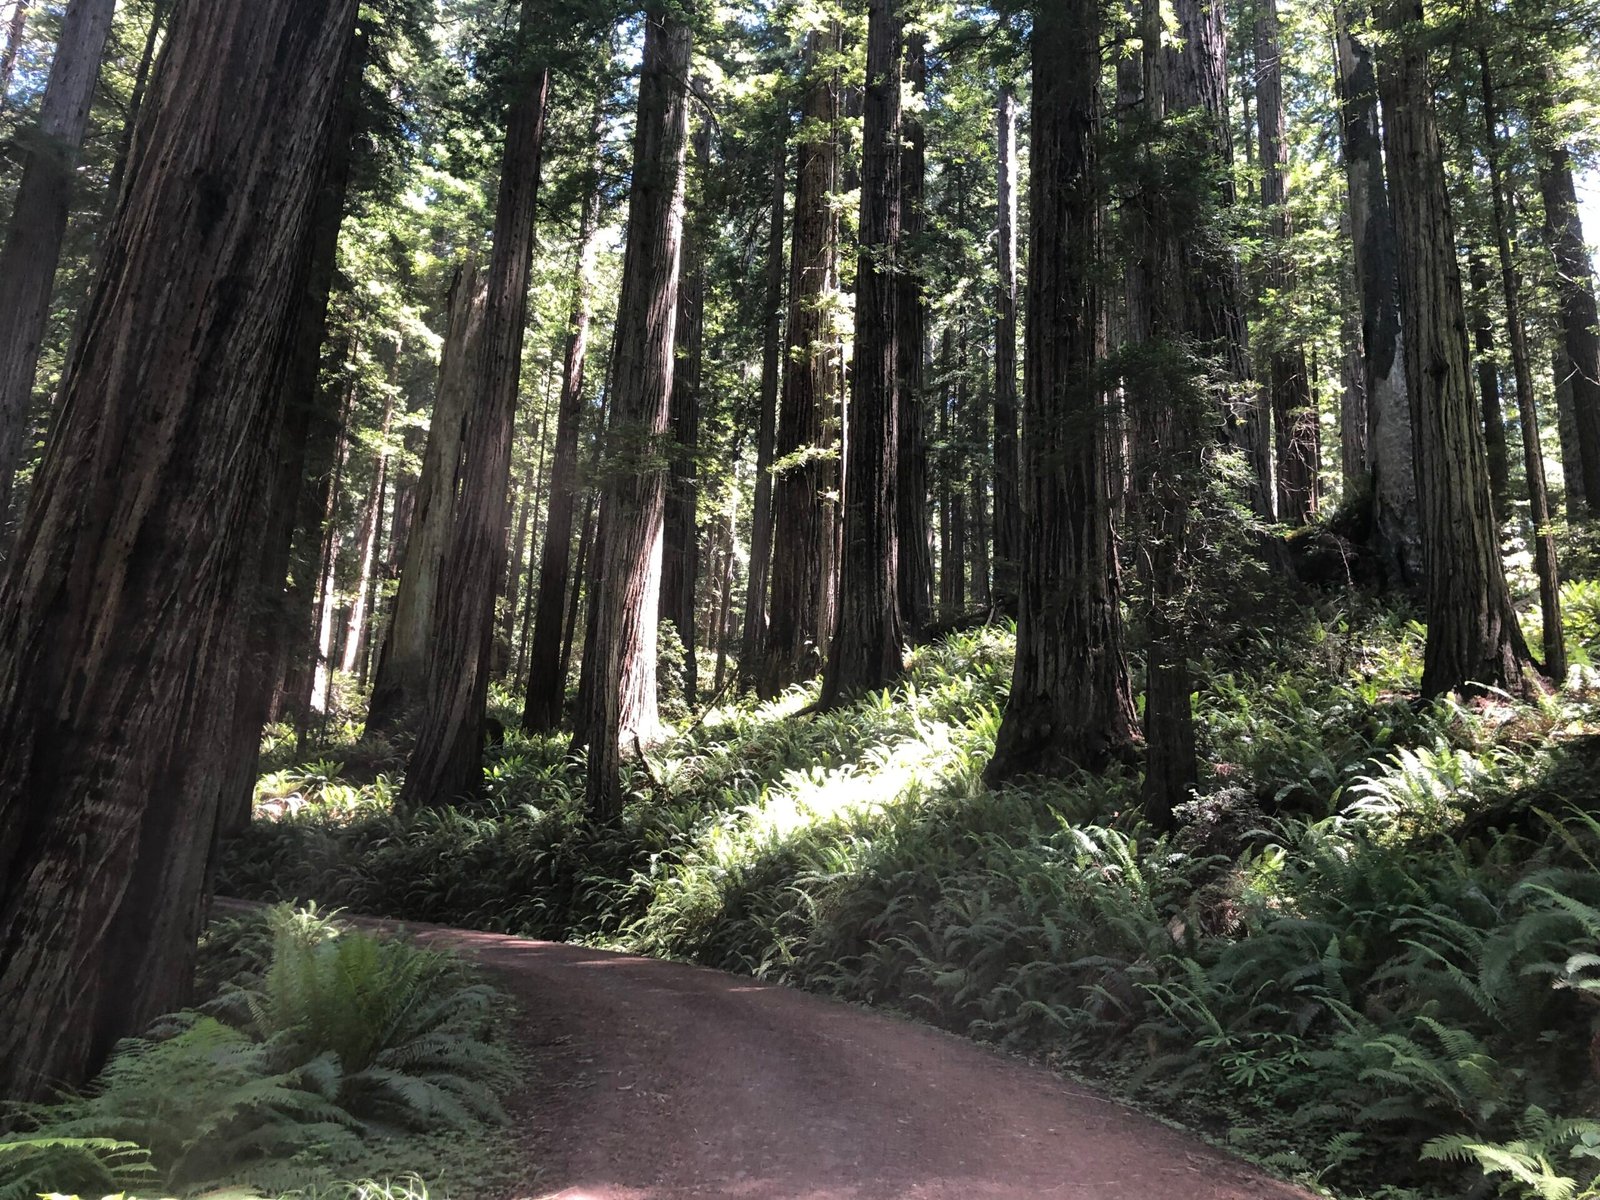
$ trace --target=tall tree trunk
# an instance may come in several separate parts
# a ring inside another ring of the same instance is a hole
[[[393,613],[378,660],[366,724],[369,733],[413,725],[425,702],[430,650],[436,625],[441,581],[455,523],[457,478],[461,463],[464,431],[475,385],[473,372],[481,359],[489,285],[471,257],[456,272],[450,288],[438,386],[425,449],[410,530],[401,562]]]
[[[901,621],[908,632],[921,631],[932,618],[932,565],[928,526],[928,453],[926,427],[925,350],[928,307],[925,276],[916,266],[926,232],[926,127],[919,110],[906,115],[901,186],[903,239],[907,249],[898,288],[897,307],[898,486],[896,505],[898,544],[898,584]],[[906,78],[914,96],[924,97],[927,89],[927,36],[921,32],[909,33],[906,48]]]
[[[1567,660],[1562,627],[1557,551],[1551,517],[1526,328],[1521,307],[1522,289],[1514,259],[1510,209],[1504,177],[1498,99],[1487,49],[1478,48],[1486,158],[1490,175],[1492,206],[1509,344],[1511,352],[1529,498],[1536,573],[1540,593],[1545,674],[1559,686],[1566,678]]]
[[[1365,0],[1336,7],[1342,115],[1341,122],[1357,289],[1360,302],[1368,422],[1367,447],[1375,544],[1391,583],[1407,589],[1420,587],[1424,577],[1422,541],[1404,335],[1400,311],[1399,253],[1383,153],[1377,79],[1372,48],[1357,35],[1356,21],[1365,15]]]
[[[550,70],[530,60],[535,26],[547,17],[540,0],[523,0],[519,22],[518,53],[509,108],[480,349],[472,363],[454,519],[439,581],[422,716],[401,799],[408,808],[449,802],[481,788],[485,713],[497,591],[505,569],[504,543],[516,406],[527,313]]]
[[[716,643],[716,655],[713,688],[713,696],[721,696],[727,683],[728,654],[731,637],[732,601],[735,570],[735,533],[736,511],[731,507],[721,531],[717,550],[718,562],[718,584],[714,609],[715,615],[713,626]]]
[[[23,465],[38,358],[48,324],[51,293],[69,215],[75,173],[107,39],[117,0],[71,0],[62,19],[61,35],[34,130],[20,145],[22,172],[0,256],[0,522],[5,522],[16,472]],[[0,535],[0,549],[10,540]]]
[[[1096,341],[1100,192],[1096,148],[1100,98],[1096,73],[1060,70],[1061,63],[1092,61],[1099,51],[1099,0],[1073,0],[1040,10],[1034,25],[1031,215],[1026,370],[1029,421],[1024,441],[1025,517],[1020,539],[1022,580],[1016,664],[1006,710],[986,777],[991,784],[1021,775],[1097,768],[1129,753],[1137,736],[1135,710],[1123,653],[1118,570],[1109,503]]]
[[[675,356],[669,420],[673,446],[664,511],[663,551],[659,620],[672,623],[685,651],[684,698],[692,706],[698,692],[698,652],[695,615],[697,582],[699,577],[698,462],[701,416],[702,357],[704,336],[705,282],[702,215],[696,203],[696,219],[685,221],[678,303]],[[695,172],[703,187],[710,160],[710,128],[701,121],[691,137]]]
[[[159,43],[174,0],[153,0],[150,21],[146,31],[146,37],[135,75],[106,195],[107,217],[114,211],[129,162],[139,114],[145,98]]]
[[[350,422],[354,409],[356,381],[353,375],[347,382],[337,427],[335,457],[324,500],[315,623],[315,649],[308,712],[326,716],[332,699],[332,676],[335,653],[335,630],[338,607],[338,569],[342,545],[342,533],[339,516],[343,479],[350,448]],[[357,351],[352,346],[352,359]]]
[[[987,481],[985,468],[990,458],[989,400],[979,379],[983,372],[974,373],[971,367],[970,329],[964,328],[962,342],[962,387],[969,393],[976,383],[978,394],[976,400],[962,402],[969,415],[968,443],[972,449],[965,457],[968,466],[967,481],[969,503],[968,548],[970,554],[972,603],[978,608],[987,608],[991,603],[989,537],[991,532],[987,502]]]
[[[528,733],[551,732],[560,724],[565,694],[566,666],[563,650],[563,614],[571,567],[574,510],[578,484],[578,454],[581,434],[592,293],[591,278],[595,257],[599,182],[597,177],[585,190],[580,220],[578,247],[551,470],[545,534],[541,558],[522,727]],[[599,110],[590,132],[599,139]],[[581,565],[576,579],[581,583]]]
[[[14,6],[7,22],[4,49],[0,51],[0,112],[4,112],[20,48],[26,29],[27,18],[30,7],[30,0],[14,0]]]
[[[1420,0],[1381,0],[1380,26],[1389,37],[1380,53],[1379,77],[1398,244],[1402,309],[1424,541],[1426,642],[1422,689],[1430,697],[1470,686],[1500,687],[1520,693],[1528,657],[1504,575],[1490,489],[1483,433],[1472,403],[1465,313],[1430,75]]]
[[[1472,295],[1471,318],[1489,478],[1495,513],[1500,522],[1508,521],[1512,517],[1509,478],[1509,456],[1501,394],[1499,363],[1495,359],[1493,328],[1489,302],[1490,278],[1488,265],[1475,249],[1469,256],[1469,283]]]
[[[1277,512],[1279,520],[1293,526],[1306,526],[1316,513],[1319,497],[1319,416],[1310,384],[1303,346],[1281,343],[1268,348],[1269,387],[1276,447]],[[1262,175],[1261,202],[1268,215],[1271,240],[1266,286],[1285,303],[1291,299],[1297,283],[1288,251],[1292,228],[1288,205],[1288,174],[1289,152],[1283,94],[1279,15],[1276,0],[1258,0],[1256,27],[1256,82]]]
[[[634,172],[616,335],[616,379],[607,438],[608,452],[598,535],[599,575],[606,585],[591,596],[590,635],[585,644],[585,670],[592,673],[583,725],[588,744],[587,791],[589,809],[599,820],[619,817],[623,800],[622,760],[625,746],[641,748],[660,734],[656,681],[657,625],[666,480],[657,460],[668,431],[682,250],[685,158],[688,128],[688,75],[693,46],[692,11],[654,5],[647,13],[633,158]]]
[[[1171,824],[1173,808],[1191,795],[1198,773],[1188,643],[1192,635],[1188,605],[1189,513],[1199,486],[1208,389],[1200,385],[1208,363],[1221,360],[1231,381],[1243,381],[1243,323],[1236,306],[1237,268],[1226,245],[1207,229],[1234,202],[1232,187],[1224,182],[1214,194],[1147,186],[1130,214],[1139,246],[1130,281],[1130,330],[1148,358],[1129,388],[1136,427],[1135,491],[1143,535],[1137,539],[1145,581],[1148,648],[1145,720],[1147,746],[1144,800],[1147,818],[1158,828]],[[1226,106],[1226,50],[1220,0],[1179,0],[1177,38],[1159,53],[1145,53],[1145,105],[1150,137],[1166,160],[1150,166],[1173,179],[1217,178],[1230,153]],[[1146,45],[1161,45],[1163,21],[1157,0],[1145,0],[1143,23]]]
[[[839,364],[831,330],[835,255],[839,223],[831,202],[838,178],[839,85],[835,60],[841,43],[838,28],[809,33],[806,44],[807,76],[799,147],[790,272],[789,305],[781,399],[776,433],[773,505],[774,545],[783,549],[773,557],[765,659],[759,681],[760,694],[768,699],[821,667],[820,648],[827,632],[817,625],[821,593],[830,586],[825,569],[825,538],[831,531],[823,495],[824,465],[818,452],[824,447],[825,412],[831,403]]]
[[[495,676],[506,678],[515,674],[515,635],[524,565],[528,555],[528,535],[532,511],[538,506],[544,448],[541,428],[541,461],[539,465],[529,464],[524,470],[517,492],[520,496],[511,544],[507,558],[507,568],[502,584],[503,597],[498,633],[495,640]]]
[[[828,709],[893,682],[904,669],[898,585],[897,487],[896,300],[901,207],[900,182],[901,97],[900,69],[901,17],[899,0],[869,0],[860,229],[856,287],[855,356],[846,418],[843,541],[837,615],[820,701]]]
[[[1584,510],[1582,470],[1582,458],[1573,393],[1573,369],[1564,344],[1558,343],[1552,351],[1552,374],[1554,380],[1565,509],[1569,520],[1578,520]]]
[[[304,247],[357,4],[350,0],[308,6],[284,0],[185,0],[139,136],[147,150],[132,170],[80,342],[63,377],[61,415],[0,602],[0,880],[0,1094],[20,1100],[83,1081],[112,1043],[184,1001],[204,904],[203,887],[229,745],[249,572],[259,565],[284,372],[306,275]]]
[[[384,498],[387,481],[386,474],[389,455],[387,442],[392,422],[395,391],[393,387],[394,371],[392,363],[381,429],[383,441],[373,463],[373,475],[362,511],[356,584],[346,626],[340,670],[347,675],[356,675],[363,660],[370,612],[369,597],[378,551],[382,523]],[[387,352],[398,358],[400,347],[395,343]]]
[[[773,192],[771,200],[766,271],[765,328],[757,438],[750,560],[747,583],[740,663],[741,682],[754,687],[766,649],[768,614],[767,593],[771,576],[773,527],[773,466],[776,437],[778,393],[782,374],[783,334],[782,312],[785,268],[785,203],[787,186],[788,146],[785,135],[776,137]]]
[[[1545,215],[1545,234],[1555,261],[1561,335],[1567,356],[1578,451],[1578,474],[1583,484],[1582,493],[1589,515],[1600,514],[1600,310],[1596,304],[1594,269],[1582,224],[1570,153],[1565,145],[1559,143],[1542,149],[1536,158]],[[1579,508],[1569,500],[1569,513]]]
[[[1016,154],[1016,103],[1013,88],[1002,85],[997,114],[998,285],[996,290],[994,436],[994,565],[996,598],[1003,608],[1019,600],[1021,584],[1023,514],[1021,502],[1019,443],[1019,415],[1016,350],[1018,327]]]

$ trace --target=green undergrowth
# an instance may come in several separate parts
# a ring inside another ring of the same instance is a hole
[[[583,817],[581,770],[559,743],[512,740],[490,767],[485,798],[470,806],[399,816],[371,784],[356,796],[261,820],[230,850],[223,885],[238,895],[344,904],[364,911],[602,944],[718,966],[898,1010],[1047,1059],[1184,1120],[1257,1160],[1351,1197],[1594,1196],[1600,1160],[1600,1037],[1600,801],[1593,781],[1600,758],[1590,692],[1578,685],[1557,701],[1416,704],[1421,630],[1403,617],[1350,604],[1301,613],[1208,654],[1196,699],[1206,777],[1177,834],[1156,838],[1140,823],[1136,775],[1120,773],[990,791],[982,782],[1009,677],[1011,632],[988,627],[919,651],[904,685],[831,715],[806,712],[811,693],[715,711],[653,755],[620,826],[599,828]],[[1580,664],[1591,661],[1599,630],[1582,604],[1571,606]]]
[[[144,1036],[119,1043],[105,1069],[83,1093],[17,1110],[18,1131],[0,1141],[0,1200],[26,1200],[42,1193],[126,1194],[312,1200],[341,1197],[401,1200],[480,1195],[503,1155],[505,1115],[500,1099],[514,1080],[514,1063],[502,1036],[505,1001],[456,957],[346,927],[311,909],[282,907],[214,922],[202,943],[196,1007],[162,1018]]]

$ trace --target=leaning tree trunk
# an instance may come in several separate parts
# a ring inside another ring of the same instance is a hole
[[[669,418],[674,442],[664,512],[663,553],[659,618],[673,625],[685,652],[684,699],[692,705],[699,690],[695,606],[699,573],[698,466],[702,396],[705,290],[703,233],[704,215],[696,204],[696,217],[685,224],[677,317],[675,363]],[[702,121],[692,136],[695,171],[702,186],[709,163],[711,129]]]
[[[932,562],[928,531],[928,452],[926,426],[925,349],[928,308],[925,276],[913,265],[926,232],[926,127],[919,111],[906,117],[901,186],[903,235],[908,251],[898,290],[898,484],[896,506],[898,545],[898,585],[901,619],[908,632],[922,631],[932,620]],[[924,97],[927,89],[927,37],[920,32],[909,35],[906,48],[906,75],[915,97]]]
[[[0,601],[0,944],[0,1094],[21,1099],[82,1082],[114,1041],[184,1001],[204,902],[204,878],[227,760],[248,574],[258,564],[284,373],[305,277],[305,243],[356,9],[355,0],[309,5],[277,0],[184,0],[146,112],[140,142],[79,344],[64,375],[60,418]]]
[[[753,687],[766,646],[768,614],[767,592],[771,576],[773,527],[773,484],[772,469],[776,436],[777,404],[781,373],[785,251],[785,205],[787,186],[788,145],[781,133],[776,139],[766,267],[765,325],[755,468],[755,487],[742,639],[739,656],[741,682]]]
[[[1555,261],[1561,335],[1568,362],[1577,450],[1577,464],[1584,502],[1590,515],[1600,514],[1600,308],[1596,304],[1594,270],[1582,224],[1570,153],[1565,146],[1558,143],[1536,156],[1545,214],[1545,234]],[[1569,514],[1579,507],[1569,499]]]
[[[1016,100],[1011,86],[1001,88],[997,118],[998,281],[996,290],[994,435],[994,566],[996,599],[1004,609],[1020,596],[1023,518],[1019,477],[1019,414],[1016,353],[1018,322],[1016,163]]]
[[[817,624],[823,593],[830,585],[823,567],[829,552],[823,540],[832,534],[823,489],[824,465],[818,452],[825,444],[825,414],[831,402],[837,370],[831,311],[838,224],[832,201],[838,173],[839,84],[833,59],[841,41],[837,28],[807,35],[807,78],[798,157],[784,372],[776,434],[773,503],[774,545],[782,550],[773,557],[765,655],[758,681],[760,694],[767,699],[816,671],[826,631]]]
[[[1341,122],[1356,283],[1360,303],[1368,426],[1366,441],[1375,545],[1390,582],[1406,589],[1419,586],[1423,578],[1423,556],[1404,336],[1401,319],[1397,242],[1382,145],[1377,81],[1372,48],[1356,35],[1355,22],[1365,0],[1336,8],[1341,96]]]
[[[1389,38],[1380,52],[1379,77],[1398,242],[1401,295],[1424,546],[1426,641],[1422,690],[1430,696],[1481,685],[1521,692],[1528,657],[1505,579],[1490,489],[1483,432],[1472,405],[1466,317],[1437,123],[1420,0],[1382,0],[1380,25]]]
[[[1319,496],[1319,420],[1302,345],[1288,342],[1284,331],[1278,330],[1277,344],[1268,348],[1269,389],[1276,446],[1277,513],[1280,521],[1295,526],[1306,526],[1316,514]],[[1256,72],[1260,159],[1262,171],[1261,202],[1268,215],[1271,240],[1266,284],[1284,304],[1291,301],[1297,280],[1289,259],[1289,242],[1292,232],[1288,203],[1288,173],[1289,155],[1283,94],[1279,15],[1276,0],[1258,0],[1256,28]]]
[[[1542,619],[1542,636],[1546,675],[1559,686],[1566,679],[1567,661],[1562,625],[1557,551],[1551,518],[1526,327],[1521,307],[1523,291],[1514,260],[1510,210],[1504,176],[1498,100],[1488,53],[1482,46],[1478,47],[1486,157],[1489,168],[1496,241],[1524,455]]]
[[[901,104],[899,53],[902,20],[899,0],[869,0],[854,363],[846,418],[843,541],[837,613],[821,697],[823,708],[838,707],[863,693],[890,685],[904,669],[898,586],[897,488],[896,319],[897,264],[901,231],[900,174]]]
[[[1118,572],[1106,476],[1105,434],[1096,369],[1098,296],[1096,284],[1100,192],[1097,182],[1096,129],[1100,100],[1097,76],[1091,72],[1060,70],[1060,63],[1093,61],[1099,46],[1099,0],[1074,0],[1040,11],[1034,24],[1031,216],[1026,370],[1029,423],[1024,439],[1025,516],[1022,532],[1022,583],[1016,663],[1010,695],[986,778],[992,783],[1026,774],[1095,769],[1130,752],[1137,735],[1133,700],[1123,653]]]
[[[578,465],[591,308],[591,281],[596,245],[599,180],[585,188],[580,217],[577,256],[550,477],[545,535],[541,554],[522,728],[529,733],[551,732],[561,723],[567,679],[562,654],[563,612],[571,568],[574,511],[578,484]],[[591,133],[599,137],[599,111]]]
[[[35,129],[19,143],[22,173],[0,256],[0,524],[6,519],[16,471],[22,467],[38,358],[48,324],[51,294],[69,214],[73,182],[116,0],[71,0],[62,19],[61,37],[44,93]]]
[[[434,409],[431,417],[410,530],[401,562],[393,613],[379,655],[366,724],[369,733],[411,725],[425,702],[430,647],[438,609],[439,589],[455,518],[456,486],[465,422],[474,384],[471,373],[480,360],[487,297],[486,282],[471,258],[456,271],[447,302],[447,323]]]
[[[525,331],[550,70],[529,61],[535,26],[545,15],[539,0],[523,0],[519,24],[519,54],[509,110],[480,347],[469,368],[470,395],[462,440],[455,514],[440,573],[418,738],[407,769],[402,802],[412,809],[477,793],[481,785],[485,714],[497,592],[505,570],[505,535],[515,414]]]
[[[634,172],[616,335],[616,370],[598,540],[601,588],[591,594],[590,629],[584,652],[591,685],[583,690],[588,708],[581,721],[588,745],[587,790],[589,809],[598,820],[614,820],[623,804],[623,747],[641,749],[660,734],[656,686],[657,622],[666,482],[659,458],[668,430],[682,250],[684,175],[688,118],[688,74],[693,46],[692,26],[678,7],[653,7],[647,16],[633,160]]]

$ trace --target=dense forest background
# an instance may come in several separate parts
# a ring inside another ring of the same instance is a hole
[[[1600,1163],[1600,889],[1593,703],[1600,638],[1600,325],[1593,255],[1600,9],[1561,0],[1057,0],[1044,4],[886,0],[622,5],[595,0],[0,0],[0,1094],[33,1101],[91,1079],[123,1040],[195,1000],[195,958],[213,891],[606,943],[773,976],[1010,1041],[1187,1116],[1222,1111],[1234,1146],[1315,1182],[1376,1195],[1594,1195]]]

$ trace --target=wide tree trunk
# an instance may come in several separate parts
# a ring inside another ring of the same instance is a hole
[[[832,402],[840,364],[831,326],[839,222],[831,201],[838,182],[839,31],[834,27],[809,34],[806,43],[807,76],[798,158],[784,370],[776,436],[773,504],[774,546],[782,549],[773,556],[766,649],[757,689],[767,699],[819,670],[826,631],[817,624],[825,590],[832,586],[824,562],[832,555],[825,543],[832,530],[823,493],[826,414]]]
[[[0,1094],[40,1098],[52,1085],[81,1083],[114,1041],[184,1002],[204,903],[203,885],[227,760],[249,573],[259,565],[283,380],[305,278],[304,246],[355,16],[355,0],[309,6],[282,0],[184,0],[142,124],[140,143],[79,343],[62,381],[62,412],[0,602],[0,908]]]
[[[675,359],[669,420],[673,445],[664,513],[663,554],[659,617],[673,625],[685,650],[684,699],[692,706],[698,691],[697,635],[695,614],[697,585],[699,576],[698,461],[701,421],[705,296],[704,243],[704,215],[697,203],[695,218],[685,223],[678,305]],[[702,121],[691,135],[695,172],[702,187],[710,161],[710,128]]]
[[[899,477],[896,504],[898,543],[898,589],[902,623],[908,632],[921,631],[932,619],[932,565],[929,529],[925,359],[928,306],[925,277],[916,266],[926,231],[926,127],[919,111],[906,114],[901,186],[903,240],[907,248],[897,296],[898,343],[897,347],[898,465]],[[924,97],[927,89],[927,35],[915,31],[908,35],[906,50],[906,79],[915,97]]]
[[[1582,459],[1573,394],[1573,367],[1563,344],[1559,342],[1552,351],[1552,374],[1554,381],[1565,510],[1569,520],[1578,520],[1586,509],[1583,497]]]
[[[1577,472],[1583,483],[1582,493],[1589,515],[1600,514],[1600,310],[1596,304],[1594,270],[1582,223],[1570,152],[1560,142],[1545,148],[1536,157],[1545,215],[1545,235],[1556,263],[1555,283],[1559,307],[1560,329],[1568,362],[1578,455]],[[1579,508],[1569,500],[1569,514]]]
[[[438,610],[439,588],[455,520],[457,476],[461,461],[464,429],[475,386],[472,374],[480,359],[485,322],[488,282],[470,257],[457,271],[450,287],[438,385],[409,532],[401,562],[392,615],[379,656],[366,723],[368,732],[377,732],[413,724],[425,702],[430,649]]]
[[[1366,447],[1375,544],[1391,583],[1407,589],[1420,587],[1423,578],[1422,543],[1404,334],[1401,321],[1397,242],[1383,152],[1377,80],[1372,47],[1356,33],[1365,13],[1364,0],[1336,7],[1342,134],[1357,290],[1360,304],[1368,427]]]
[[[1275,450],[1278,520],[1293,526],[1306,526],[1315,515],[1319,499],[1319,420],[1302,345],[1281,342],[1268,348],[1268,368]],[[1256,86],[1260,160],[1262,172],[1261,202],[1268,215],[1271,244],[1266,282],[1268,289],[1285,304],[1291,300],[1296,284],[1287,246],[1293,230],[1288,207],[1288,174],[1289,154],[1283,93],[1279,15],[1276,0],[1258,0],[1256,26]]]
[[[669,425],[684,214],[684,172],[688,127],[688,75],[693,46],[692,25],[680,7],[654,5],[647,13],[633,158],[634,172],[616,334],[615,380],[607,439],[608,453],[598,536],[600,590],[591,593],[590,629],[584,653],[591,686],[581,689],[588,707],[580,722],[588,745],[587,795],[590,812],[599,820],[619,817],[624,799],[622,768],[624,750],[640,750],[660,735],[656,682],[657,623],[666,483],[661,457]]]
[[[1524,453],[1536,571],[1540,595],[1545,674],[1559,686],[1566,678],[1567,662],[1562,623],[1557,549],[1552,524],[1526,327],[1521,307],[1523,290],[1514,259],[1511,208],[1504,175],[1499,103],[1488,52],[1481,45],[1478,50],[1486,158],[1489,169],[1496,242]]]
[[[565,696],[566,675],[563,652],[563,616],[571,567],[574,511],[578,484],[578,456],[582,425],[599,195],[597,178],[585,190],[580,217],[572,305],[569,315],[554,447],[552,454],[546,526],[540,562],[522,727],[528,733],[551,732],[560,724]],[[598,137],[598,112],[591,132]]]
[[[1021,501],[1019,442],[1019,413],[1016,351],[1018,331],[1016,152],[1016,101],[1012,87],[1002,85],[997,112],[997,196],[998,218],[997,245],[998,277],[995,302],[994,403],[994,570],[996,598],[1002,608],[1016,602],[1020,594],[1023,520]]]
[[[505,543],[512,445],[527,313],[550,70],[531,61],[535,26],[547,18],[540,0],[522,0],[513,92],[506,120],[506,136],[479,351],[468,366],[470,395],[462,438],[455,514],[440,575],[417,743],[407,769],[402,801],[409,808],[448,802],[481,789],[484,725],[496,602],[505,567]]]
[[[0,246],[0,525],[5,522],[16,472],[23,465],[38,359],[48,324],[51,294],[66,229],[77,165],[107,39],[117,0],[70,0],[63,17],[60,38],[34,129],[17,143],[22,172],[4,242]],[[10,539],[0,535],[0,549]]]
[[[771,576],[773,528],[773,464],[776,440],[778,395],[782,374],[785,247],[785,207],[787,187],[788,145],[785,136],[776,137],[766,270],[765,325],[756,448],[755,483],[742,639],[739,657],[741,683],[754,687],[766,649],[768,616],[768,589]]]
[[[869,0],[859,249],[856,280],[855,351],[846,421],[842,557],[836,618],[820,701],[828,709],[894,682],[904,669],[898,583],[896,369],[897,365],[896,276],[901,231],[900,158],[901,120],[900,48],[902,31],[900,0]]]
[[[1521,692],[1528,657],[1504,575],[1490,488],[1483,432],[1472,403],[1466,317],[1436,116],[1420,0],[1382,0],[1380,26],[1388,36],[1379,56],[1379,76],[1399,254],[1399,273],[1424,546],[1426,641],[1422,690],[1429,697],[1477,685]]]
[[[986,778],[992,783],[1027,774],[1095,769],[1130,752],[1137,735],[1133,700],[1123,653],[1118,571],[1106,476],[1105,433],[1096,367],[1099,301],[1097,262],[1100,202],[1096,141],[1100,99],[1096,73],[1060,70],[1061,63],[1092,61],[1100,46],[1098,0],[1072,0],[1039,12],[1034,24],[1031,215],[1026,362],[1028,425],[1023,444],[1026,499],[1021,537],[1022,583],[1016,664],[1008,702]]]

